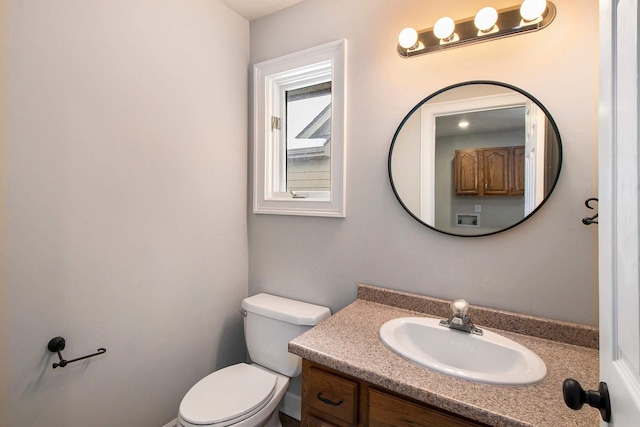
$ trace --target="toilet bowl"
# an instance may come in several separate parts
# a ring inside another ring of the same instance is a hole
[[[185,396],[180,406],[178,421],[178,427],[223,427],[227,426],[242,427],[276,427],[280,426],[277,409],[287,389],[289,382],[289,377],[268,370],[255,364],[251,365],[240,363],[215,372],[200,380]]]
[[[178,419],[178,427],[281,427],[278,409],[288,387],[290,378],[300,375],[302,359],[287,352],[288,342],[331,315],[329,308],[266,294],[259,294],[243,300],[241,311],[245,317],[244,321],[245,339],[252,364],[241,363],[224,368],[208,375],[193,386],[184,397],[180,405]]]

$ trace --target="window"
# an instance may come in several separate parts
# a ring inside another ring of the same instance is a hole
[[[254,213],[345,217],[345,155],[346,151],[345,130],[345,69],[346,39],[254,65]]]

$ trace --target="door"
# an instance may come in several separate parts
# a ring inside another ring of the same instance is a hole
[[[525,150],[524,146],[517,146],[512,148],[510,159],[510,167],[509,180],[510,184],[509,191],[509,195],[524,195],[525,189]]]
[[[607,383],[611,399],[612,417],[610,424],[617,427],[636,426],[640,417],[640,318],[639,251],[640,233],[638,225],[640,201],[638,171],[639,158],[638,145],[638,6],[636,0],[600,0],[600,81],[599,190],[599,265],[600,307],[600,380]],[[598,387],[590,384],[589,388]]]
[[[525,102],[525,123],[524,182],[523,192],[525,208],[524,213],[525,217],[535,210],[544,200],[548,193],[545,188],[544,182],[547,177],[553,177],[553,173],[546,173],[546,165],[550,165],[555,164],[553,160],[547,161],[545,155],[548,147],[554,144],[547,144],[548,120],[544,111],[531,101]]]

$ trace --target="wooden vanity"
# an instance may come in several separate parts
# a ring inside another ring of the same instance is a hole
[[[303,363],[302,380],[302,426],[326,427],[371,426],[408,426],[477,427],[486,425],[459,416],[375,386],[369,383],[304,359]]]
[[[565,378],[574,378],[593,389],[599,384],[597,339],[597,328],[472,306],[469,313],[477,325],[491,329],[531,349],[542,358],[547,366],[547,377],[539,383],[527,386],[495,386],[466,381],[440,374],[404,359],[387,348],[380,340],[378,334],[381,325],[394,318],[412,316],[446,317],[449,309],[446,301],[364,285],[359,285],[357,300],[314,328],[289,343],[289,351],[303,357],[302,386],[302,426],[490,426],[554,427],[569,426],[599,426],[599,411],[589,408],[574,412],[563,403],[562,384]]]

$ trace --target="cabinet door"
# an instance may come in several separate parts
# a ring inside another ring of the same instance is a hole
[[[509,147],[491,148],[482,150],[484,159],[483,163],[484,195],[509,195]]]
[[[511,158],[511,166],[510,181],[511,179],[510,194],[513,195],[524,195],[524,175],[525,177],[524,168],[524,146],[513,147]]]
[[[357,424],[358,404],[358,383],[312,367],[309,370],[308,399],[308,403],[310,407],[310,421],[309,425],[326,425],[351,426]],[[318,419],[331,422],[324,424],[319,424]]]
[[[452,427],[476,427],[482,425],[443,411],[423,405],[418,405],[408,401],[371,388],[369,388],[369,414],[368,427],[425,426]]]
[[[479,176],[479,166],[480,162],[479,155],[479,151],[474,149],[469,149],[465,150],[456,150],[455,155],[454,175],[455,195],[480,195]]]

